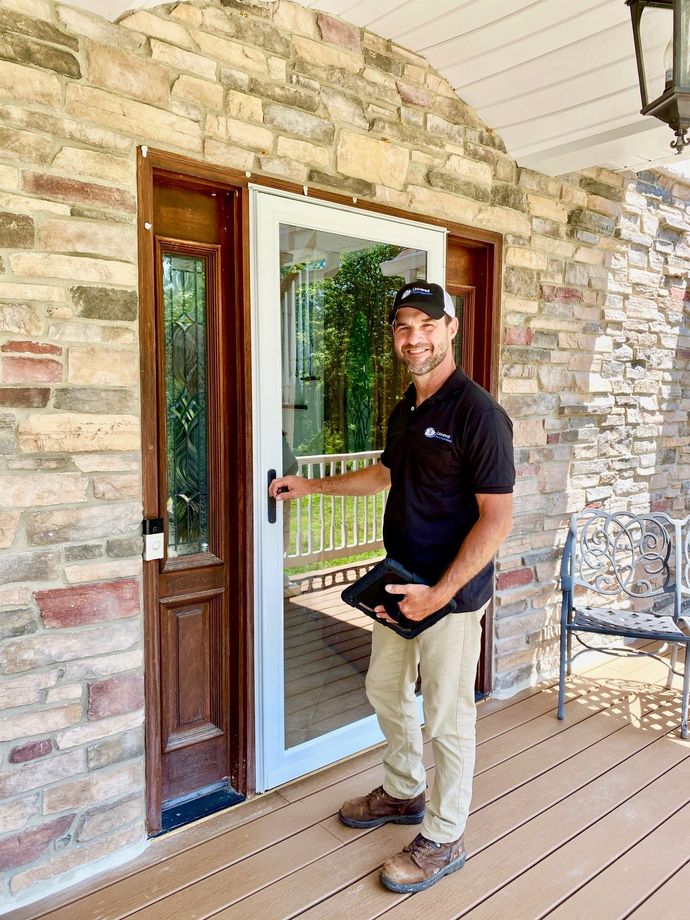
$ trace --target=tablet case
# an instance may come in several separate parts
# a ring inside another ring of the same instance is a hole
[[[428,584],[424,580],[409,571],[390,557],[386,557],[363,576],[343,590],[341,597],[347,604],[360,610],[378,622],[390,628],[405,639],[413,638],[456,609],[456,603],[454,598],[442,608],[420,621],[409,620],[399,610],[397,595],[389,594],[384,588],[389,584]],[[396,623],[390,623],[378,618],[373,609],[378,605],[383,605],[389,615]]]

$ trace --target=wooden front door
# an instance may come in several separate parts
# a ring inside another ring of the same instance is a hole
[[[153,171],[150,191],[149,258],[148,296],[143,301],[143,381],[155,409],[144,415],[145,479],[145,517],[164,520],[165,558],[145,562],[148,642],[147,751],[150,832],[156,832],[172,823],[164,818],[190,801],[245,787],[246,780],[241,707],[244,682],[240,637],[249,614],[243,589],[248,525],[244,489],[250,452],[243,423],[247,403],[240,269],[237,258],[240,220],[239,191]]]
[[[446,288],[454,300],[460,323],[456,346],[456,361],[466,374],[495,396],[497,359],[496,337],[497,316],[496,277],[500,278],[495,241],[474,240],[449,234],[447,247]],[[491,604],[484,618],[483,642],[475,688],[478,694],[484,695],[492,691],[493,627],[493,609]]]

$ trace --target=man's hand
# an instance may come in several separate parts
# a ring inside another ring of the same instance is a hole
[[[269,496],[277,501],[293,500],[300,498],[315,492],[314,484],[318,480],[310,480],[299,476],[291,475],[287,475],[273,480],[268,488]]]
[[[358,496],[374,494],[390,486],[390,472],[380,461],[363,468],[338,475],[309,479],[300,476],[288,475],[276,478],[268,488],[269,496],[279,501],[298,499],[311,494]]]
[[[409,620],[419,622],[443,607],[451,599],[447,597],[440,597],[435,586],[431,586],[415,584],[390,584],[386,586],[386,591],[391,594],[401,596],[398,605],[401,613]],[[396,622],[387,613],[383,606],[376,606],[375,611],[378,618],[390,623]]]

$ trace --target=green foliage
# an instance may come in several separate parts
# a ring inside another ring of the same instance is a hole
[[[342,253],[337,271],[325,279],[326,261],[317,259],[281,266],[281,292],[301,277],[294,292],[296,317],[294,404],[308,406],[308,411],[296,413],[294,433],[296,455],[380,450],[384,445],[387,418],[405,386],[405,374],[394,354],[388,319],[395,293],[405,281],[401,276],[385,277],[380,264],[391,261],[403,251],[403,247],[385,244],[374,244],[360,250]]]
[[[294,452],[299,456],[306,456],[318,454],[339,454],[345,452],[345,441],[343,432],[336,430],[331,424],[327,422],[323,429],[312,433],[311,436],[301,441],[297,446]]]
[[[345,396],[346,438],[348,453],[369,450],[371,445],[371,428],[373,408],[371,347],[366,319],[362,310],[358,310],[353,318],[350,341],[345,364],[346,389]]]
[[[322,354],[314,357],[323,370],[325,420],[333,429],[346,432],[347,451],[383,448],[387,418],[401,392],[401,375],[394,356],[388,323],[388,317],[396,291],[405,282],[401,276],[385,277],[379,265],[396,257],[402,251],[402,247],[378,243],[363,250],[343,254],[338,272],[323,281]]]

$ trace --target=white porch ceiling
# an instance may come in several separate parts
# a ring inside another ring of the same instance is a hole
[[[671,165],[690,178],[690,155],[676,156],[669,147],[673,132],[654,118],[642,116],[629,11],[623,0],[404,0],[300,0],[305,5],[343,18],[424,56],[450,81],[460,97],[476,109],[482,119],[502,136],[511,155],[523,166],[554,175],[596,165],[616,170]],[[72,3],[114,20],[127,9],[157,6],[158,0],[74,0]]]

